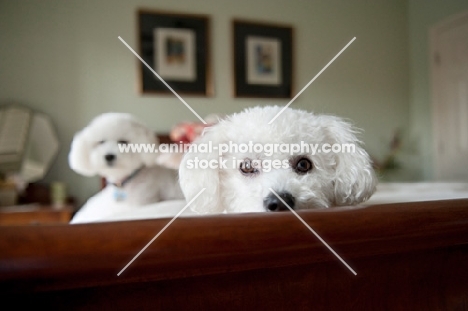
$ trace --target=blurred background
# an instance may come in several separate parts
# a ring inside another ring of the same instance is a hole
[[[68,193],[76,199],[78,205],[100,189],[100,179],[81,176],[69,169],[67,158],[73,135],[100,113],[113,111],[133,113],[158,133],[168,133],[174,125],[184,121],[199,121],[174,95],[141,95],[137,89],[139,60],[118,40],[119,35],[138,52],[137,23],[137,9],[148,9],[208,15],[211,19],[210,38],[210,60],[214,85],[214,95],[210,97],[182,96],[202,117],[213,113],[228,114],[256,105],[286,105],[287,99],[234,98],[233,93],[233,67],[232,22],[233,18],[259,22],[289,24],[294,28],[293,63],[293,88],[297,93],[341,49],[355,36],[357,40],[290,106],[320,113],[334,114],[348,119],[364,130],[361,136],[367,150],[381,167],[381,179],[388,181],[467,180],[466,175],[442,174],[437,171],[436,138],[447,134],[434,135],[435,128],[442,134],[444,127],[433,126],[438,121],[432,98],[432,68],[445,59],[431,53],[431,30],[442,22],[468,11],[468,0],[245,0],[231,1],[209,0],[158,0],[68,0],[19,0],[0,2],[0,104],[18,103],[48,116],[54,125],[61,148],[43,182],[60,182],[66,184]],[[462,48],[453,61],[465,62],[460,68],[454,116],[458,116],[458,127],[451,132],[463,147],[468,137],[455,131],[468,127],[468,64]],[[466,158],[456,165],[468,167]],[[468,34],[453,36],[466,40]]]

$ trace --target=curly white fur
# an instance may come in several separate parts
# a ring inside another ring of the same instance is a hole
[[[267,124],[283,107],[268,106],[251,108],[230,116],[214,126],[194,143],[199,144],[212,142],[212,146],[232,142],[237,144],[253,142],[263,144],[279,143],[290,144],[304,142],[310,144],[333,144],[352,143],[356,145],[355,153],[333,153],[301,154],[275,153],[269,158],[263,154],[231,152],[222,156],[229,164],[232,159],[255,159],[259,160],[270,159],[286,160],[291,163],[299,157],[309,159],[314,167],[305,174],[299,174],[290,167],[286,169],[274,169],[269,172],[259,171],[258,173],[247,176],[241,173],[239,167],[230,167],[226,169],[213,169],[189,168],[195,159],[214,160],[219,162],[217,150],[211,153],[190,152],[185,155],[179,169],[180,185],[187,201],[191,200],[202,188],[206,188],[203,194],[192,203],[191,209],[198,213],[260,212],[268,210],[265,205],[265,200],[272,197],[270,188],[279,194],[288,194],[295,209],[326,208],[334,206],[353,205],[366,201],[375,191],[377,182],[369,157],[356,136],[357,130],[349,123],[338,117],[327,115],[317,115],[301,110],[287,109],[271,124]]]
[[[118,213],[131,212],[136,207],[171,199],[183,199],[183,195],[178,184],[177,170],[167,168],[157,165],[157,153],[120,153],[118,147],[118,143],[145,144],[151,144],[158,145],[158,141],[153,132],[130,114],[120,113],[104,113],[95,118],[89,125],[75,135],[69,155],[69,163],[71,168],[78,173],[87,176],[99,175],[107,180],[108,184],[104,189],[89,199],[74,217],[71,223],[97,221]],[[113,184],[119,184],[135,172],[138,173],[120,188]],[[124,193],[125,198],[119,201],[115,197],[115,192]]]

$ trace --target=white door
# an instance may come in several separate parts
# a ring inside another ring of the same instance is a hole
[[[433,100],[433,110],[434,116],[433,120],[435,155],[435,169],[437,179],[447,181],[468,181],[468,12],[440,24],[433,28],[431,32],[431,44]]]

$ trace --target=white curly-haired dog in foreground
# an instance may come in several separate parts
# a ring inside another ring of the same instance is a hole
[[[128,144],[151,144],[157,147],[158,139],[152,131],[130,114],[122,113],[104,113],[92,120],[90,124],[74,136],[69,155],[69,166],[78,173],[87,176],[93,176],[98,175],[106,179],[107,185],[104,189],[89,199],[73,218],[71,223],[77,223],[104,220],[117,214],[131,213],[137,207],[161,201],[176,199],[184,199],[178,183],[178,174],[177,170],[163,167],[157,164],[157,153],[131,152],[123,152],[119,151],[119,145],[124,146]]]
[[[187,201],[191,200],[203,188],[207,188],[191,205],[192,210],[200,214],[213,213],[251,212],[286,210],[286,206],[271,190],[277,194],[293,209],[327,208],[334,206],[354,205],[365,201],[375,192],[377,180],[369,157],[356,136],[357,130],[349,123],[335,116],[317,115],[302,110],[286,109],[272,124],[268,124],[283,107],[272,106],[251,108],[227,118],[211,128],[193,144],[197,146],[212,144],[212,152],[204,152],[194,149],[185,155],[179,168],[180,184]],[[334,152],[330,150],[334,144],[345,147],[351,145],[355,146],[354,152]],[[318,150],[293,150],[299,144],[314,145]],[[276,143],[279,149],[271,153]],[[244,149],[250,145],[250,150]]]

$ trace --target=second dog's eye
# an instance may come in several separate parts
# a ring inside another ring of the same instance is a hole
[[[300,158],[296,163],[294,167],[294,170],[299,174],[304,174],[311,170],[313,167],[312,163],[309,159],[305,158]]]
[[[119,139],[118,144],[124,145],[127,145],[129,142],[126,140],[120,140]]]
[[[251,160],[249,159],[245,159],[240,165],[239,170],[245,175],[250,175],[258,173],[258,171],[254,166]]]

